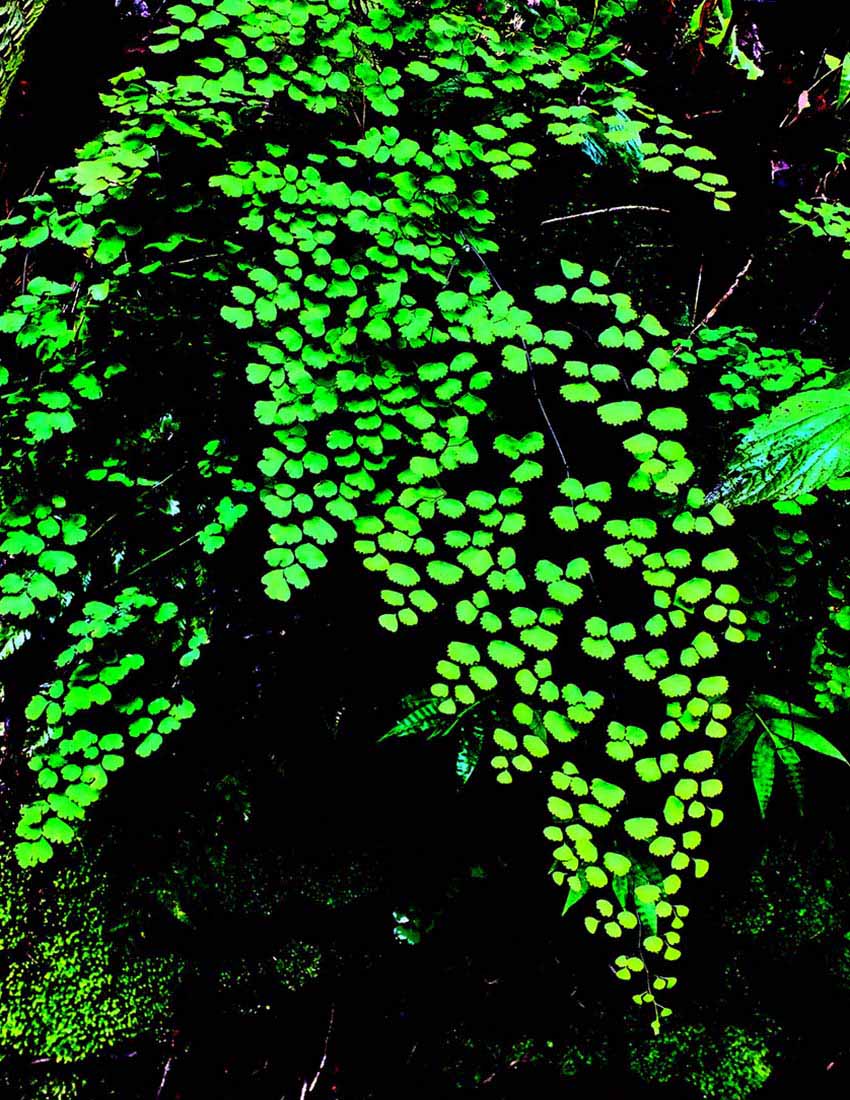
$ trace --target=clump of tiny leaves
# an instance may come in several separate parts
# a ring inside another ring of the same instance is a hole
[[[765,1023],[756,1031],[733,1024],[720,1029],[711,1029],[699,1023],[672,1028],[665,1034],[634,1050],[631,1057],[631,1065],[634,1072],[645,1080],[659,1085],[680,1084],[683,1080],[705,1099],[742,1100],[757,1094],[773,1071],[771,1043],[773,1029]]]
[[[15,1054],[62,1063],[77,1062],[131,1040],[164,1035],[173,1006],[172,1001],[180,965],[173,957],[139,955],[117,942],[109,930],[103,877],[83,862],[59,871],[52,890],[31,890],[8,848],[0,848],[0,885],[3,899],[0,911],[0,956],[3,960],[0,988],[0,1058]],[[41,930],[34,939],[33,929]]]
[[[551,783],[545,832],[553,847],[552,879],[586,909],[585,926],[614,940],[616,976],[639,981],[657,1029],[688,906],[679,897],[687,879],[705,876],[704,832],[722,820],[713,749],[726,732],[728,648],[745,639],[725,504],[707,503],[687,449],[689,365],[656,315],[643,311],[601,271],[541,250],[539,275],[521,297],[501,271],[524,174],[562,180],[600,149],[633,172],[669,172],[725,210],[727,179],[703,168],[713,155],[640,100],[616,28],[633,3],[539,4],[317,0],[196,0],[171,6],[148,63],[113,80],[105,129],[12,211],[0,241],[10,303],[0,317],[3,462],[0,605],[10,747],[26,756],[39,792],[21,807],[16,858],[27,867],[72,840],[115,771],[155,750],[193,714],[188,672],[215,631],[223,590],[210,583],[213,556],[254,522],[268,531],[257,557],[257,583],[283,603],[311,584],[343,540],[354,547],[381,598],[380,625],[395,633],[431,617],[446,641],[430,692],[446,718],[496,695],[506,719],[491,732],[498,781],[543,768]]]

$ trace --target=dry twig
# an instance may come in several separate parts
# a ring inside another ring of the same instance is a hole
[[[670,209],[653,206],[629,204],[579,212],[564,216],[544,220],[539,224],[544,225],[552,224],[582,218],[625,211],[640,211],[670,214]]]
[[[688,334],[689,338],[693,337],[699,330],[710,322],[715,316],[719,310],[732,295],[748,272],[753,263],[754,257],[750,256],[729,287],[725,292],[699,323],[694,325]]]

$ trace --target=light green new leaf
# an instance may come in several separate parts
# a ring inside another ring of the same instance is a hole
[[[536,297],[544,303],[554,304],[564,300],[567,295],[567,291],[562,285],[555,284],[536,287],[534,292]]]
[[[642,817],[628,818],[624,823],[625,831],[633,838],[639,840],[649,839],[656,834],[658,827],[658,823],[655,818]]]
[[[64,821],[58,817],[51,817],[44,823],[42,831],[48,841],[56,842],[65,844],[70,842],[75,837],[74,830]]]
[[[626,792],[623,788],[602,779],[596,778],[591,782],[591,792],[594,798],[604,807],[610,809],[616,807],[626,797]]]

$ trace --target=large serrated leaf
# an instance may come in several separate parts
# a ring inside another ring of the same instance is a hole
[[[783,401],[767,415],[757,418],[743,437],[720,483],[708,496],[709,503],[720,500],[734,505],[752,504],[762,501],[791,499],[802,493],[812,492],[850,470],[850,389],[830,387],[818,390],[805,391]]]

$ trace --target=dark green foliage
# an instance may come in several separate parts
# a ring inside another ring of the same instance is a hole
[[[514,24],[498,6],[474,16],[439,2],[420,12],[382,5],[352,20],[348,5],[233,3],[177,7],[153,51],[186,54],[189,69],[165,83],[138,69],[119,78],[105,100],[114,123],[7,222],[6,263],[27,256],[27,283],[0,321],[16,350],[8,380],[8,434],[37,475],[37,492],[9,504],[3,548],[17,563],[1,581],[15,660],[24,660],[37,605],[54,668],[32,665],[39,682],[23,709],[40,796],[22,808],[17,854],[24,866],[42,862],[76,835],[77,823],[130,754],[147,757],[195,711],[181,684],[214,629],[209,557],[219,551],[258,502],[271,520],[263,583],[270,598],[288,602],[321,569],[344,532],[382,586],[380,624],[393,633],[438,610],[455,610],[431,690],[439,715],[459,720],[497,690],[504,713],[492,762],[504,784],[550,757],[555,877],[575,894],[602,891],[586,927],[640,942],[639,915],[626,905],[628,868],[648,853],[671,860],[656,884],[640,886],[646,950],[675,961],[686,906],[673,901],[685,872],[706,873],[696,821],[720,822],[711,746],[725,731],[727,678],[711,664],[724,642],[741,642],[739,592],[725,577],[737,559],[713,534],[733,521],[726,509],[706,506],[681,436],[689,420],[675,398],[688,382],[684,361],[663,345],[668,330],[600,272],[565,259],[524,303],[502,288],[491,267],[509,229],[503,206],[514,180],[532,167],[541,144],[568,163],[572,144],[641,142],[643,171],[664,172],[678,153],[699,165],[712,156],[640,102],[615,69],[617,3],[601,6],[589,27],[571,7],[553,3],[527,24]],[[233,338],[214,327],[184,342],[198,372],[186,396],[163,376],[152,388],[150,362],[165,353],[146,331],[159,309],[163,330],[178,321],[168,300],[183,285],[182,322],[214,291]],[[558,367],[567,377],[560,393],[578,424],[593,418],[623,455],[608,473],[582,452],[567,455],[545,409],[534,409],[538,372]],[[140,404],[105,454],[88,451],[87,423],[107,408],[125,408],[132,392]],[[614,601],[625,570],[639,573],[643,596],[610,624],[590,605]],[[516,394],[523,411],[514,423],[493,422],[490,393]],[[168,164],[187,143],[199,149],[197,177],[171,178]],[[606,701],[618,665],[630,679],[631,712]],[[566,302],[588,314],[589,341],[564,328]],[[673,173],[709,194],[726,183],[695,168]],[[201,247],[212,201],[220,236],[210,265]],[[48,380],[18,400],[16,384],[33,361]],[[460,747],[459,774],[468,778],[483,729]],[[83,476],[47,500],[44,487],[68,468]],[[577,109],[572,86],[595,73],[591,100]],[[618,955],[619,977],[644,970],[638,952]],[[431,128],[425,101],[447,110],[448,128]],[[198,401],[219,430],[214,438],[191,412]],[[639,780],[667,778],[626,798],[635,769]],[[532,546],[523,532],[547,522],[551,532]],[[584,730],[607,725],[606,752]],[[285,103],[287,124],[279,134],[272,119]],[[682,733],[689,743],[680,754],[666,745]],[[258,432],[247,424],[253,386]],[[292,129],[312,138],[290,151]],[[141,523],[116,525],[129,507]],[[622,399],[629,378],[641,399]],[[356,103],[372,115],[350,123]],[[145,285],[145,315],[132,303]],[[243,357],[247,388],[233,367]]]
[[[731,1025],[715,1035],[701,1025],[677,1026],[635,1052],[633,1065],[638,1076],[657,1085],[676,1084],[685,1081],[707,1100],[723,1098],[742,1100],[755,1094],[771,1074],[772,1068],[769,1048],[762,1035],[754,1035],[745,1027]]]
[[[583,4],[376,0],[193,0],[171,6],[146,40],[138,66],[112,79],[101,117],[69,166],[51,169],[9,208],[0,239],[5,297],[0,319],[0,651],[8,828],[19,883],[65,865],[125,798],[129,830],[157,829],[167,753],[195,770],[251,744],[282,773],[310,756],[317,683],[331,751],[350,751],[351,734],[323,645],[347,616],[360,642],[358,691],[373,697],[366,736],[388,754],[422,739],[450,761],[453,788],[465,797],[495,779],[505,807],[534,805],[549,850],[529,857],[562,893],[553,906],[608,943],[609,967],[651,1022],[654,1039],[620,1052],[632,1075],[660,1086],[681,1078],[703,1096],[749,1096],[772,1071],[773,1024],[687,1018],[662,1035],[690,915],[698,920],[724,814],[747,828],[751,806],[720,801],[744,773],[761,815],[789,795],[804,809],[803,782],[843,785],[850,672],[845,545],[826,528],[844,519],[848,471],[847,378],[815,353],[765,345],[758,331],[710,325],[753,261],[701,323],[648,280],[623,242],[609,263],[590,235],[560,247],[548,226],[615,211],[672,212],[639,202],[540,220],[535,206],[570,205],[612,182],[686,203],[694,218],[732,219],[735,194],[709,148],[650,102],[639,6],[627,0]],[[239,925],[237,940],[193,969],[191,981],[249,1026],[345,972],[325,928],[363,903],[394,950],[428,954],[451,904],[393,885],[355,857],[331,871],[276,849],[278,823],[266,818],[244,849],[180,833],[162,867],[140,871],[129,888],[146,920],[177,938]],[[94,904],[79,935],[52,909],[34,951],[6,971],[5,1050],[70,1062],[162,1028],[177,964],[118,954]],[[677,47],[758,81],[761,59],[732,0],[679,9]],[[510,1067],[556,1060],[562,1078],[593,1066],[563,1035],[555,1055],[535,1037],[492,1048]],[[842,203],[798,203],[785,217],[821,237],[846,238]],[[252,788],[231,774],[225,829],[252,816]],[[847,102],[848,60],[823,56],[834,108]],[[381,664],[372,619],[392,638],[399,682]],[[21,896],[9,917],[14,952],[34,916]],[[452,878],[452,897],[492,872],[476,861]],[[228,691],[244,701],[218,729],[214,712]],[[188,797],[193,779],[175,765],[170,798]],[[310,927],[266,932],[294,911],[308,913]],[[383,827],[405,839],[410,824],[397,807]],[[81,884],[59,869],[58,897],[74,898]],[[424,845],[411,844],[404,861],[418,867]]]

